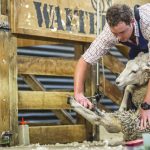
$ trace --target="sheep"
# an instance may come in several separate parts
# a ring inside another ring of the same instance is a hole
[[[147,83],[149,79],[149,73],[150,68],[147,64],[149,58],[148,54],[145,54],[141,53],[133,60],[128,61],[124,70],[123,71],[116,80],[116,84],[119,86],[125,87],[126,85],[125,91],[120,109],[118,111],[111,113],[101,112],[99,109],[99,113],[94,112],[84,107],[80,104],[72,97],[69,98],[69,102],[71,105],[72,109],[88,120],[90,122],[93,124],[101,125],[105,127],[105,128],[108,132],[115,133],[122,132],[124,135],[124,140],[126,141],[135,140],[139,138],[141,138],[143,133],[150,133],[150,126],[149,126],[145,129],[141,130],[140,127],[140,112],[139,114],[140,107],[139,107],[143,100],[146,92],[147,87]],[[133,103],[137,106],[137,110],[132,110],[126,111],[127,105],[127,101],[129,94],[130,92],[132,95],[132,99]]]
[[[73,96],[72,98],[71,95],[68,100],[70,105],[72,109],[83,117],[91,123],[91,124],[96,125],[101,125],[110,133],[117,133],[122,132],[124,136],[124,141],[128,141],[135,140],[141,138],[143,133],[150,133],[150,126],[148,126],[148,128],[141,130],[140,127],[140,116],[138,111],[131,111],[133,110],[127,111],[117,111],[112,113],[108,113],[99,111],[99,113],[94,112],[84,107],[75,100]]]
[[[148,53],[144,54],[145,53],[141,53],[133,60],[129,60],[126,65],[125,69],[123,71],[116,80],[116,84],[121,87],[125,87],[125,91],[123,97],[122,102],[120,106],[119,111],[122,111],[127,109],[127,100],[130,93],[132,96],[132,100],[136,107],[137,107],[141,104],[146,92],[147,87],[147,83],[149,79],[149,71],[150,69],[148,65],[147,64],[149,57]]]

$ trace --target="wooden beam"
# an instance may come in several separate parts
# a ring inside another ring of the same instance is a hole
[[[34,91],[19,91],[18,96],[18,108],[21,109],[46,109],[70,109],[70,105],[68,104],[67,103],[67,99],[68,95],[73,95],[73,93],[69,92],[50,92]]]
[[[64,43],[62,42],[58,42],[55,40],[56,41],[52,40],[54,41],[50,40],[52,41],[48,40],[44,40],[42,39],[40,40],[39,38],[33,39],[33,37],[29,36],[28,37],[18,36],[17,41],[17,47],[26,47],[30,46],[45,45],[59,45]]]
[[[106,96],[112,100],[112,101],[118,105],[120,105],[120,104],[122,100],[123,95],[116,85],[114,85],[106,79],[105,80],[101,74],[100,79],[100,89],[104,94]],[[105,88],[104,86],[105,84]]]
[[[42,84],[39,83],[36,78],[32,75],[21,75],[21,76],[25,82],[29,85],[32,90],[37,91],[45,91],[44,86],[43,88]]]
[[[4,131],[10,131],[13,133],[12,142],[11,144],[13,145],[17,144],[17,140],[18,124],[18,97],[17,78],[17,62],[16,55],[17,57],[16,50],[17,50],[16,43],[16,38],[12,36],[9,32],[4,31],[0,31],[0,76],[0,123],[0,133],[2,133]]]
[[[84,51],[84,45],[79,44],[75,44],[74,47],[75,51],[75,55],[74,59],[77,60],[80,58]],[[81,115],[77,114],[76,116],[77,124],[85,124],[86,121]]]
[[[24,74],[41,75],[46,75],[63,76],[73,76],[74,72],[75,64],[76,66],[76,61],[72,60],[67,60],[59,58],[46,58],[40,57],[22,56],[18,56],[18,73],[20,74]]]
[[[118,74],[122,72],[125,67],[125,65],[115,57],[109,53],[108,54],[104,56],[104,63],[105,67],[111,71],[111,72],[116,74],[117,73]]]
[[[79,114],[77,113],[76,117],[77,121],[77,124],[85,124],[86,128],[86,139],[88,140],[92,140],[93,138],[93,125],[90,123],[84,118]],[[85,45],[77,44],[74,46],[75,50],[75,60],[78,60],[80,58],[84,51],[89,45],[85,44],[83,44]],[[90,80],[91,72],[91,68],[88,73],[88,76],[86,81],[86,85],[87,85],[85,89],[86,89],[86,93],[87,95],[91,95],[91,78]]]
[[[47,39],[45,38],[50,38],[59,40],[61,39],[69,41],[73,41],[86,43],[90,43],[95,39],[96,31],[96,15],[94,7],[92,5],[91,0],[74,0],[70,3],[68,0],[60,1],[55,0],[51,1],[47,0],[39,1],[27,0],[21,5],[22,1],[20,0],[12,0],[11,3],[11,26],[12,32],[18,35],[27,35],[41,37]],[[109,6],[106,1],[105,3],[105,7],[106,11]],[[48,5],[53,6],[50,8],[46,6],[50,6]],[[75,14],[75,11],[77,11],[77,14]],[[84,4],[82,3],[86,3],[86,5]],[[24,7],[27,6],[29,7]]]
[[[8,9],[7,0],[1,0],[1,14],[3,15],[7,15],[8,11]]]
[[[18,28],[17,31],[13,31],[14,34],[18,36],[19,34],[19,36],[22,35],[27,35],[34,36],[36,39],[36,37],[39,38],[43,38],[43,40],[53,39],[58,40],[65,40],[67,42],[73,42],[86,43],[90,43],[94,41],[95,37],[95,35],[89,35],[79,34],[81,35],[77,34],[73,34],[63,33],[60,31],[55,32],[45,31],[39,30],[37,33],[37,30],[31,29],[33,30],[27,29]]]
[[[79,44],[75,44],[74,46],[75,50],[75,58],[76,60],[80,58],[84,51],[84,49],[83,45]]]
[[[94,91],[92,84],[93,86],[92,82],[93,84],[92,76],[93,78],[92,74],[93,76],[92,71],[93,71],[91,66],[90,68],[89,66],[87,73],[87,77],[86,75],[87,78],[85,84],[85,94],[86,96],[90,96],[94,95],[93,89]],[[86,133],[87,139],[93,141],[94,126],[88,121],[85,119],[86,121],[85,120],[86,129]],[[87,44],[84,44],[84,51],[88,50],[86,49],[91,45]],[[97,134],[99,134],[98,132]]]
[[[106,112],[111,112],[111,110],[107,108],[103,105],[100,103],[102,102],[100,102],[97,107],[101,110],[104,110]]]
[[[52,110],[54,113],[58,118],[59,119],[60,119],[61,124],[64,125],[75,124],[76,123],[75,119],[65,110],[63,109],[57,110],[59,109],[55,110]]]
[[[63,143],[75,142],[82,142],[87,139],[86,138],[85,125],[65,125],[61,126],[50,126],[34,127],[30,127],[29,131],[30,135],[30,143],[33,144],[39,143],[40,144],[56,144],[56,140],[58,144],[59,143]]]
[[[120,52],[121,54],[122,52],[122,55],[129,59],[129,54],[130,48],[126,46],[121,44],[117,44],[116,47]]]

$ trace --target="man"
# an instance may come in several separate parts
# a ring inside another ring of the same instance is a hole
[[[106,17],[106,24],[103,30],[99,36],[95,39],[91,45],[78,61],[75,72],[74,81],[74,91],[75,99],[82,105],[90,109],[93,107],[91,102],[84,96],[84,84],[86,76],[86,73],[91,64],[97,62],[99,58],[106,54],[110,49],[112,47],[119,43],[121,43],[130,47],[130,50],[129,55],[130,59],[134,59],[138,54],[140,51],[146,52],[150,51],[150,3],[144,5],[137,8],[134,15],[133,14],[131,9],[126,5],[121,5],[117,4],[112,6],[107,10]],[[145,110],[141,108],[141,129],[147,128],[146,127],[146,122],[148,121],[150,126],[150,108],[149,110]],[[146,101],[146,105],[150,105],[150,82],[149,80],[147,92],[143,101],[144,105]]]

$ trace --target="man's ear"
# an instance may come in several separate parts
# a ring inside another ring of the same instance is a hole
[[[131,24],[134,24],[135,20],[133,17],[131,20]]]

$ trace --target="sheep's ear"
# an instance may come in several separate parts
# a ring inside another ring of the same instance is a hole
[[[140,52],[139,54],[138,52],[138,56],[140,56],[144,55],[144,52]]]

